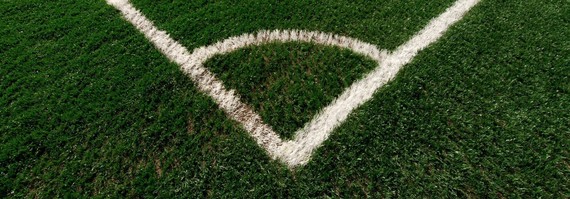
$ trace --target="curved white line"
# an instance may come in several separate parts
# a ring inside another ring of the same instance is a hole
[[[259,145],[266,149],[272,158],[281,160],[291,168],[308,162],[313,151],[327,139],[332,131],[344,121],[353,110],[372,98],[374,92],[395,77],[399,70],[413,59],[417,53],[439,39],[448,28],[462,18],[464,14],[477,4],[480,0],[458,0],[440,16],[431,20],[428,25],[408,41],[389,55],[385,50],[380,50],[371,44],[347,37],[313,31],[287,30],[261,31],[255,34],[246,34],[228,39],[208,46],[196,49],[190,54],[188,50],[169,36],[165,31],[158,30],[149,20],[126,0],[106,0],[109,4],[121,11],[125,19],[130,22],[138,29],[166,56],[172,61],[180,65],[182,70],[195,82],[199,90],[209,95],[229,117],[241,123]],[[260,116],[240,100],[233,90],[226,89],[220,80],[204,67],[203,63],[215,55],[228,53],[247,46],[264,44],[277,41],[282,42],[299,41],[346,48],[360,54],[368,56],[377,62],[379,66],[360,80],[354,83],[329,105],[326,107],[301,129],[296,132],[294,139],[284,142],[279,137],[271,128],[262,121]]]
[[[236,50],[250,46],[255,46],[275,42],[301,42],[319,44],[329,46],[333,46],[346,49],[350,49],[356,53],[367,56],[379,63],[387,56],[387,50],[380,50],[374,45],[353,38],[315,31],[293,30],[262,30],[252,34],[245,34],[229,38],[211,45],[195,49],[191,55],[192,61],[196,64],[202,64],[214,56],[220,54],[226,54]]]

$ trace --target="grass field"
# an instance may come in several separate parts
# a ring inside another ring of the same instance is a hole
[[[200,92],[188,78],[115,10],[104,1],[70,1],[8,0],[0,3],[0,128],[0,197],[232,197],[374,197],[378,197],[557,198],[570,198],[570,33],[570,3],[566,0],[483,0],[439,40],[417,56],[387,85],[376,92],[373,99],[357,109],[314,154],[308,164],[292,170],[278,160],[272,160],[238,123],[228,118],[208,96]],[[454,0],[366,1],[331,0],[321,1],[263,1],[257,0],[225,1],[169,1],[131,0],[133,4],[158,26],[190,50],[234,36],[266,29],[297,29],[327,32],[356,38],[392,51],[406,41],[452,4]],[[287,139],[352,83],[375,67],[374,62],[349,50],[306,43],[274,43],[247,48],[211,59],[205,65],[230,88],[236,89],[246,103],[250,104],[279,135]]]

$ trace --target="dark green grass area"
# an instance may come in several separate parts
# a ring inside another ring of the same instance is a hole
[[[253,33],[264,29],[268,30],[281,29],[295,29],[327,32],[357,38],[376,45],[383,49],[393,49],[400,45],[424,26],[427,21],[441,13],[455,1],[451,0],[435,0],[429,1],[413,0],[405,1],[355,0],[328,0],[316,1],[312,0],[276,1],[243,0],[235,1],[228,0],[216,1],[205,0],[189,1],[177,0],[168,2],[151,0],[132,0],[133,4],[139,9],[160,28],[168,31],[174,39],[179,41],[190,50],[202,46],[221,40],[246,33]]]
[[[394,197],[415,198],[419,197],[528,198],[570,198],[570,49],[570,18],[570,5],[565,1],[483,1],[437,43],[424,51],[389,84],[378,92],[372,100],[354,112],[346,123],[334,132],[306,166],[292,171],[267,156],[238,124],[228,119],[207,96],[200,94],[186,77],[113,9],[102,1],[44,1],[29,0],[0,2],[0,110],[0,197],[179,197],[186,198],[215,197]],[[320,3],[309,1],[242,1],[238,3],[215,1],[169,2],[136,0],[145,13],[190,49],[232,36],[261,29],[290,28],[317,30],[347,35],[391,49],[399,45],[447,7],[452,1],[408,2],[328,1]],[[209,67],[236,89],[278,88],[277,84],[248,85],[250,78],[263,78],[274,70],[282,81],[286,76],[300,78],[287,85],[292,88],[324,78],[343,86],[345,82],[360,77],[367,69],[367,60],[342,50],[307,44],[269,44],[217,57],[207,63]],[[333,98],[339,88],[316,83],[306,89],[325,88],[320,95],[325,99]],[[353,74],[341,77],[327,74],[328,70],[338,70]],[[271,97],[271,93],[243,97],[252,100]],[[312,99],[307,93],[301,92],[290,99]],[[301,75],[307,68],[326,71]],[[232,76],[238,70],[260,70]],[[340,67],[340,63],[361,66],[354,68]],[[281,20],[290,12],[290,20]]]
[[[377,66],[376,62],[365,57],[353,54],[350,50],[299,43],[275,43],[256,47],[250,47],[228,55],[218,56],[207,62],[205,66],[217,74],[222,81],[231,88],[235,88],[241,96],[242,101],[252,106],[261,116],[266,123],[272,126],[277,133],[285,138],[292,138],[295,132],[313,117],[317,112],[327,105],[346,88],[356,80],[361,78],[364,74]]]

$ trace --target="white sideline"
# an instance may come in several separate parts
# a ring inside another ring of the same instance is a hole
[[[246,34],[221,41],[209,46],[197,48],[191,53],[184,47],[172,38],[164,31],[160,30],[127,0],[107,0],[107,3],[121,11],[124,18],[131,23],[140,31],[170,60],[181,66],[181,70],[195,82],[199,90],[209,95],[229,117],[241,123],[247,132],[249,132],[256,142],[266,150],[272,158],[281,160],[291,168],[308,162],[313,151],[323,143],[334,129],[344,122],[352,111],[372,98],[374,92],[395,77],[399,70],[413,59],[417,53],[439,39],[448,28],[458,21],[473,7],[481,0],[458,0],[441,15],[431,20],[427,26],[393,52],[388,54],[386,50],[380,50],[374,45],[351,38],[313,31],[289,30],[260,31],[254,34]],[[284,141],[247,105],[241,102],[235,91],[226,89],[220,80],[202,64],[215,55],[228,53],[247,46],[260,45],[276,41],[283,42],[299,41],[346,48],[369,57],[378,62],[378,67],[368,74],[362,79],[354,83],[329,105],[322,110],[308,123],[302,128],[296,132],[293,140]]]

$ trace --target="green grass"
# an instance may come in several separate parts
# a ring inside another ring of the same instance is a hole
[[[375,98],[358,109],[317,151],[306,166],[292,171],[267,156],[237,123],[228,119],[207,96],[198,92],[191,82],[113,9],[102,1],[4,1],[0,6],[0,140],[0,196],[19,197],[159,196],[164,197],[356,197],[494,197],[561,198],[570,197],[570,78],[570,27],[570,5],[565,1],[483,1],[439,41],[424,51],[400,72],[395,80],[375,94]],[[136,0],[134,4],[151,19],[190,49],[232,36],[264,29],[289,28],[316,30],[354,37],[393,50],[454,1],[320,1],[216,1],[168,2]],[[212,59],[206,65],[255,108],[285,137],[313,115],[298,112],[299,107],[316,111],[373,66],[366,58],[338,49],[309,44],[287,43],[252,47]]]
[[[253,107],[255,111],[259,113],[264,121],[271,125],[278,134],[285,138],[292,138],[295,131],[302,127],[320,110],[327,105],[347,87],[356,80],[360,79],[364,74],[377,66],[376,62],[365,57],[356,55],[347,50],[342,50],[338,48],[317,46],[308,44],[290,43],[286,44],[275,44],[249,48],[224,56],[217,56],[204,65],[219,75],[220,79],[231,88],[235,88],[242,97],[243,101]]]

